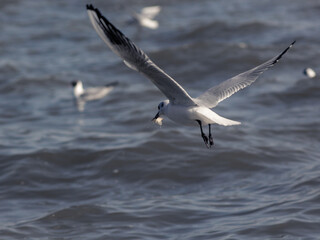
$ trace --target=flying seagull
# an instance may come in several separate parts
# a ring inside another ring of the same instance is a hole
[[[158,106],[158,111],[153,120],[160,124],[162,120],[161,116],[164,115],[175,122],[184,125],[194,125],[198,124],[200,127],[201,135],[206,146],[209,148],[214,144],[211,131],[211,124],[217,124],[227,126],[240,124],[240,122],[234,121],[220,116],[210,109],[214,107],[220,102],[229,97],[236,92],[253,83],[263,72],[271,67],[278,62],[281,57],[291,48],[295,41],[280,54],[266,62],[252,69],[238,75],[223,82],[216,86],[212,87],[196,98],[192,98],[177,82],[151,61],[149,57],[129,39],[121,32],[106,18],[101,14],[99,10],[92,5],[87,5],[87,9],[90,20],[93,26],[99,35],[112,51],[120,57],[128,67],[136,71],[140,72],[152,81],[168,99],[161,102]],[[209,136],[205,135],[202,128],[207,125],[209,126]]]
[[[309,78],[313,78],[316,77],[316,73],[313,69],[308,67],[309,68],[305,68],[303,71],[303,74],[309,77]]]
[[[141,26],[152,29],[157,29],[159,25],[158,21],[154,20],[153,18],[157,15],[158,15],[161,10],[161,7],[159,6],[149,6],[151,7],[146,7],[142,9],[140,13],[136,13],[136,12],[133,13],[133,17]]]

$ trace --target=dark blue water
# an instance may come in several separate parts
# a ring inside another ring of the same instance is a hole
[[[157,111],[157,105],[165,98],[149,80],[128,68],[104,44],[91,26],[85,8],[86,1],[48,1],[17,0],[0,2],[0,231],[0,239],[252,239],[319,239],[320,233],[320,78],[309,79],[302,74],[304,67],[310,67],[319,73],[320,2],[315,0],[245,1],[126,1],[122,0],[92,1],[109,19],[149,55],[151,59],[181,84],[194,98],[208,88],[257,65],[280,53],[295,39],[296,44],[275,67],[268,71],[252,85],[219,104],[214,111],[225,117],[242,122],[240,126],[227,127],[213,126],[214,148],[209,151],[204,145],[198,128],[178,126],[166,118],[161,129],[150,121]],[[82,112],[77,109],[69,82],[75,79],[81,79],[86,87],[103,85],[117,80],[120,84],[106,98],[86,103]],[[141,29],[135,25],[127,25],[132,10],[138,11],[143,7],[157,4],[162,6],[162,11],[156,18],[161,25],[157,30]]]

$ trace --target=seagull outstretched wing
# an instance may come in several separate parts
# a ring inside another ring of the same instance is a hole
[[[191,106],[196,105],[192,98],[189,95],[178,83],[161,69],[151,61],[149,57],[129,39],[114,26],[101,14],[99,10],[91,5],[87,5],[87,9],[89,17],[93,26],[99,35],[115,54],[122,58],[125,64],[132,69],[140,72],[150,79],[169,100],[174,104],[179,104],[187,106]]]
[[[151,19],[155,17],[161,10],[161,7],[159,6],[152,6],[148,7],[144,7],[141,11],[141,15],[142,15]]]
[[[197,98],[193,99],[198,105],[207,107],[212,108],[216,106],[220,102],[229,97],[238,91],[248,86],[254,82],[262,73],[270,68],[275,65],[286,52],[292,47],[295,41],[293,41],[290,46],[285,49],[282,53],[266,62],[252,69],[242,73],[236,76],[225,81],[220,84],[209,89]]]

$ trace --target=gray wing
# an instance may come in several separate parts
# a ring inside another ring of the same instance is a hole
[[[109,87],[105,86],[103,87],[94,87],[85,89],[84,93],[80,96],[81,98],[82,99],[86,101],[97,100],[102,98],[109,94],[113,89],[115,87],[111,86]]]
[[[189,106],[196,105],[193,100],[183,88],[173,79],[150,60],[148,56],[114,26],[101,14],[99,10],[91,5],[87,5],[87,9],[89,17],[94,28],[102,39],[110,48],[113,52],[123,59],[125,64],[132,69],[140,72],[150,79],[169,100],[174,104],[180,104]]]
[[[238,91],[248,86],[254,82],[262,73],[270,68],[275,65],[286,52],[292,47],[295,42],[295,40],[290,46],[285,49],[282,53],[266,62],[252,69],[238,75],[225,81],[220,84],[209,89],[197,98],[193,99],[197,104],[201,106],[205,106],[209,108],[213,108],[220,102],[229,97]]]

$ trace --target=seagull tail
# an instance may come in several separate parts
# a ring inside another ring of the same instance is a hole
[[[242,123],[237,121],[236,121],[225,118],[224,118],[220,116],[220,118],[219,119],[215,119],[215,123],[219,124],[220,125],[226,126],[239,125]]]
[[[212,122],[213,123],[214,123],[225,126],[239,125],[242,123],[240,122],[229,119],[223,117],[219,115],[212,111],[209,112],[211,113],[206,116],[209,117]]]

